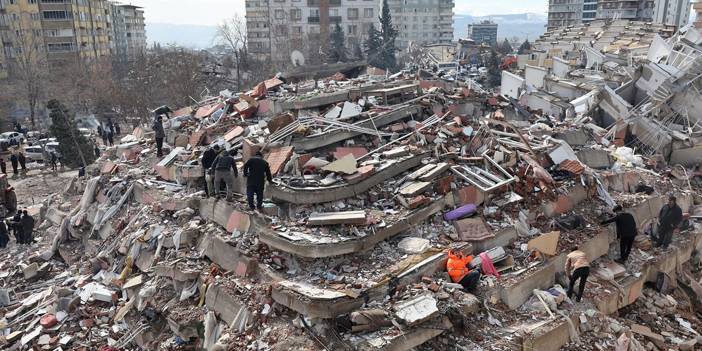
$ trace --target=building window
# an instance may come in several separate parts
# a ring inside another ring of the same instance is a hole
[[[349,25],[348,28],[348,34],[351,35],[357,35],[358,27],[357,25]]]
[[[292,20],[301,20],[302,16],[302,10],[300,9],[291,9],[290,11],[290,15]]]
[[[354,20],[358,19],[359,15],[359,11],[358,8],[348,8],[347,13],[347,18],[350,20]]]
[[[364,8],[364,18],[372,18],[373,16],[373,8]]]
[[[44,21],[45,20],[62,20],[71,19],[72,17],[71,13],[66,11],[43,11],[42,13]]]
[[[284,19],[285,15],[284,10],[280,9],[276,9],[274,13],[275,20],[276,19]]]
[[[47,44],[47,48],[48,52],[67,52],[74,51],[74,48],[73,43],[68,42],[70,43],[51,43]]]

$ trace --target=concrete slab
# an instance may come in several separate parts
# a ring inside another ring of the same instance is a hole
[[[241,302],[234,296],[228,293],[227,289],[220,285],[216,284],[211,284],[208,288],[205,297],[205,301],[206,305],[209,309],[214,311],[218,314],[220,318],[235,329],[239,330],[250,321],[252,316],[251,312],[247,309],[247,305]]]
[[[549,262],[545,266],[541,267],[533,273],[524,277],[520,277],[519,281],[509,286],[503,287],[499,290],[500,298],[509,308],[513,310],[519,307],[531,296],[534,289],[541,289],[543,290],[551,287],[555,282],[555,277],[556,269],[553,262]]]

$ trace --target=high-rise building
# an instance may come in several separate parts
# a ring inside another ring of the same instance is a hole
[[[695,10],[696,14],[694,25],[697,28],[702,28],[702,2],[698,1],[693,3],[693,9]]]
[[[387,0],[393,22],[399,33],[396,42],[397,49],[403,50],[407,49],[410,43],[420,44],[441,43],[451,43],[453,40],[453,18],[454,0]]]
[[[143,12],[134,9],[135,19],[129,19],[129,27],[114,27],[112,16],[113,4],[107,0],[0,0],[0,46],[2,50],[0,60],[0,77],[6,77],[8,65],[20,59],[29,60],[68,61],[78,59],[96,59],[111,56],[116,49],[115,38],[125,36],[132,39],[126,43],[130,47],[145,47],[146,43],[144,32]],[[128,5],[121,5],[117,8],[134,8]]]
[[[246,0],[246,20],[249,52],[263,59],[270,58],[277,62],[286,62],[297,61],[300,55],[292,53],[298,51],[306,61],[311,55],[321,53],[329,44],[329,36],[338,24],[344,31],[348,48],[352,51],[361,47],[371,25],[378,27],[379,22],[378,17],[380,8],[378,0]]]
[[[477,23],[469,24],[467,28],[467,34],[468,38],[472,39],[475,43],[480,44],[487,44],[493,46],[497,44],[497,35],[498,27],[497,23],[487,20]]]
[[[115,3],[111,3],[111,15],[114,55],[118,60],[126,61],[134,58],[146,50],[146,38],[144,18],[144,13],[141,7]]]
[[[675,26],[679,28],[687,24],[690,12],[690,0],[549,0],[549,10],[547,28],[553,28],[578,24],[596,19],[623,19],[643,21]]]

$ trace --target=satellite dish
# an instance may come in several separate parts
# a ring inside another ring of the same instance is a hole
[[[296,67],[299,66],[304,66],[305,64],[305,60],[304,55],[299,51],[297,50],[293,50],[290,56],[292,64]]]

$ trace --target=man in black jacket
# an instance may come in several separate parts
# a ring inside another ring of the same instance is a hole
[[[663,247],[663,249],[667,249],[672,240],[673,230],[679,225],[682,220],[682,209],[677,205],[675,196],[670,196],[667,204],[663,206],[659,213],[658,239],[657,237],[656,247]]]
[[[635,219],[630,213],[623,212],[622,206],[617,205],[614,209],[615,215],[614,217],[604,221],[600,224],[605,225],[616,221],[616,226],[617,236],[620,240],[620,258],[615,262],[625,263],[629,255],[638,231]]]
[[[219,145],[215,145],[214,147],[209,148],[203,153],[201,163],[203,170],[203,174],[205,178],[206,187],[206,191],[208,196],[214,196],[213,180],[211,174],[210,170],[214,161],[219,153],[220,149]]]
[[[262,152],[257,152],[255,156],[249,159],[245,164],[243,170],[244,176],[247,177],[247,198],[250,209],[253,210],[257,209],[262,210],[263,196],[265,185],[265,180],[267,179],[269,183],[272,182],[272,177],[269,165],[262,157]],[[254,193],[256,196],[256,206],[254,206]]]
[[[31,244],[33,241],[33,229],[35,222],[34,218],[30,215],[29,215],[27,210],[23,210],[23,215],[20,222],[21,228],[22,226],[23,243],[27,244]]]
[[[233,190],[234,192],[233,183],[234,177],[238,177],[238,172],[233,155],[236,152],[232,150],[231,152],[224,151],[215,158],[211,167],[214,171],[214,194],[218,197],[221,181],[224,181],[226,185],[226,197],[227,201],[231,201],[233,198]],[[233,178],[232,175],[232,170],[233,172]]]

